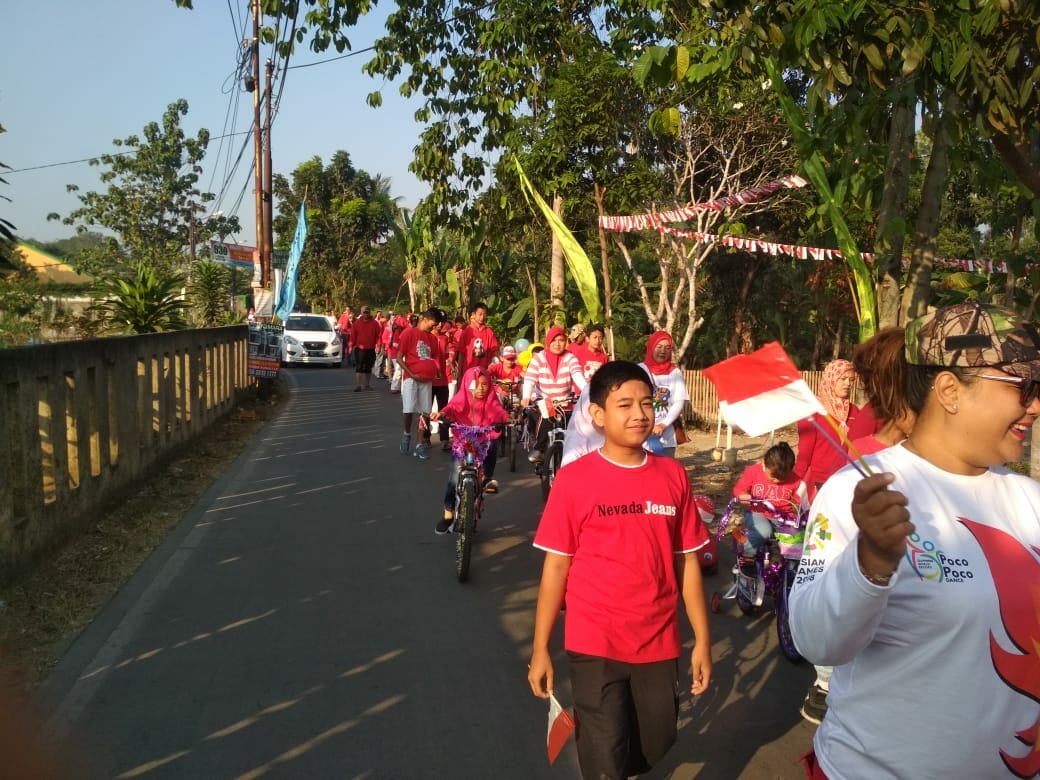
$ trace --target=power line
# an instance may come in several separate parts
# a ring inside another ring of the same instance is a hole
[[[130,151],[120,152],[105,153],[91,157],[39,165],[18,169],[7,170],[5,174],[11,174],[38,170],[99,160],[103,157],[115,157],[136,154],[138,150],[128,150]],[[240,131],[209,138],[212,140],[218,140],[224,138],[240,135],[251,131]]]

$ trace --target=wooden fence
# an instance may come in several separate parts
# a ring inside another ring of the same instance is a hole
[[[684,412],[684,420],[695,425],[713,426],[717,425],[719,407],[718,400],[714,387],[704,376],[703,371],[699,370],[684,370],[683,372],[690,399]],[[812,392],[817,392],[823,371],[802,371],[801,373]]]

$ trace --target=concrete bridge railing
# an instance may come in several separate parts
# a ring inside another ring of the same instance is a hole
[[[172,451],[186,444],[235,408],[237,395],[247,387],[247,326],[238,326],[79,341],[0,350],[0,584],[10,579],[13,574],[132,484]]]

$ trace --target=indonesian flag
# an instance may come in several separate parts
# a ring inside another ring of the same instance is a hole
[[[771,342],[753,353],[735,356],[705,369],[704,374],[715,387],[720,403],[720,411],[727,424],[741,428],[749,436],[758,436],[815,414],[826,414],[826,410],[812,392],[787,354],[778,342]]]
[[[550,694],[549,703],[547,738],[547,752],[550,765],[555,761],[575,727],[575,723],[568,712],[562,707],[554,695]]]

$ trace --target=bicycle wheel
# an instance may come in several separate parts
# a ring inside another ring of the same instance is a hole
[[[800,662],[802,658],[794,643],[789,620],[789,595],[794,576],[789,567],[785,565],[781,571],[781,579],[775,603],[777,636],[780,649],[785,658],[794,663]]]
[[[508,445],[507,443],[509,467],[510,472],[516,472],[516,463],[518,444],[518,434],[516,426],[511,423],[506,426],[506,436],[508,436]]]
[[[456,541],[456,572],[459,582],[464,582],[468,579],[476,516],[476,485],[474,479],[466,478],[461,481],[459,489],[459,508],[455,523]]]
[[[757,587],[757,580],[753,580],[748,581],[745,575],[738,574],[737,587],[735,597],[736,603],[743,614],[750,615],[754,613],[756,608],[754,601],[754,592]]]
[[[549,494],[562,460],[562,447],[557,444],[550,447],[546,454],[545,459],[540,472],[543,502],[547,501]]]

